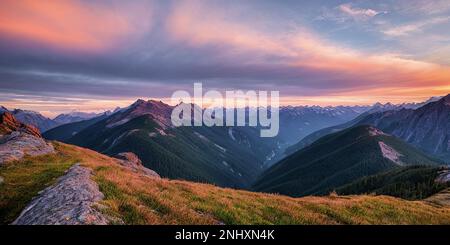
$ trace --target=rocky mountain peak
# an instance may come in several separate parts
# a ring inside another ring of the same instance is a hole
[[[140,99],[136,100],[133,104],[132,103],[130,107],[135,107],[140,105],[146,102],[146,101],[142,99]]]
[[[146,101],[141,99],[139,99],[127,108],[127,109],[115,114],[108,122],[108,127],[114,127],[120,125],[129,121],[137,117],[145,115],[152,117],[162,128],[170,127],[171,123],[170,118],[173,107],[164,103],[160,101],[150,100]]]
[[[450,106],[450,94],[447,95],[440,100],[443,101],[446,105]]]
[[[59,124],[64,124],[81,121],[90,119],[101,115],[102,113],[89,112],[71,111],[73,112],[60,114],[53,119],[53,121]]]
[[[0,106],[0,113],[2,113],[6,111],[9,111],[6,107],[2,106]]]

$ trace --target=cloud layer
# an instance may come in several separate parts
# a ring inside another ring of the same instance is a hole
[[[390,5],[381,1],[350,3],[329,1],[320,5],[314,2],[282,4],[272,2],[196,1],[134,1],[127,3],[120,1],[39,1],[15,1],[5,0],[0,12],[0,93],[8,96],[0,98],[0,104],[35,106],[47,103],[42,98],[51,98],[51,104],[63,104],[68,108],[76,106],[65,102],[65,98],[87,101],[83,109],[98,108],[93,101],[104,101],[105,107],[111,107],[117,101],[130,101],[138,97],[168,98],[175,89],[190,89],[193,82],[203,82],[206,88],[223,90],[231,89],[279,90],[286,103],[340,104],[369,103],[377,101],[403,101],[420,100],[428,96],[449,92],[450,72],[447,59],[434,50],[448,50],[450,37],[440,30],[449,25],[445,4],[438,2],[441,10],[430,14],[423,12],[423,5],[415,5],[400,1]]]

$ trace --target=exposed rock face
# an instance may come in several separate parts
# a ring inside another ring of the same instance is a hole
[[[43,138],[34,136],[23,132],[15,131],[7,135],[0,138],[0,165],[11,161],[18,160],[22,158],[26,155],[36,156],[41,155],[49,154],[55,152],[52,144],[46,142]]]
[[[399,165],[404,165],[399,158],[403,156],[403,155],[399,153],[394,149],[385,143],[381,141],[378,142],[382,153],[384,157]]]
[[[109,223],[108,218],[99,212],[95,207],[95,203],[103,199],[104,195],[100,192],[97,184],[90,179],[91,173],[90,169],[82,167],[77,164],[71,167],[64,176],[60,177],[56,184],[45,189],[38,196],[33,199],[12,224],[17,225],[90,225],[105,225]]]
[[[146,115],[151,118],[163,129],[170,127],[172,127],[171,118],[171,114],[173,107],[164,103],[160,101],[156,101],[152,100],[146,101],[140,99],[131,105],[126,109],[111,116],[108,120],[107,128],[112,128],[126,123],[134,118],[144,115]]]
[[[136,172],[139,172],[147,176],[151,177],[160,178],[159,174],[158,174],[154,171],[143,166],[141,161],[136,154],[135,154],[131,152],[124,152],[116,155],[115,158],[119,159],[121,165],[129,168]]]
[[[0,115],[0,165],[10,161],[18,160],[22,158],[26,155],[37,156],[55,152],[53,146],[45,141],[42,137],[38,129],[32,126],[27,125],[20,122],[9,112],[5,112]]]
[[[409,109],[405,109],[397,111],[390,111],[371,114],[359,122],[359,124],[369,124],[377,127],[388,133],[400,138],[430,154],[437,156],[450,163],[450,94],[437,101],[429,103],[415,110]]]
[[[450,182],[450,169],[446,169],[441,171],[436,179],[436,182],[445,183]]]
[[[369,135],[372,136],[386,135],[388,134],[386,134],[382,131],[374,127],[369,127]]]
[[[31,125],[38,128],[41,132],[44,132],[54,127],[58,126],[58,123],[57,123],[50,119],[42,115],[38,112],[26,110],[16,109],[12,111],[13,115],[20,121],[26,124]]]
[[[35,127],[20,122],[9,112],[3,112],[0,116],[0,135],[3,135],[8,134],[15,131],[23,132],[37,137],[41,137],[40,131]]]

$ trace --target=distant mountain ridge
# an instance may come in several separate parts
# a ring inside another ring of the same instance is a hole
[[[41,114],[37,112],[28,110],[15,109],[11,111],[7,110],[11,113],[20,121],[26,124],[28,124],[37,127],[41,132],[45,132],[45,131],[54,127],[58,125],[58,124],[49,118],[44,116]]]
[[[284,106],[280,107],[281,127],[279,141],[280,139],[280,147],[283,148],[293,144],[315,131],[346,122],[365,112],[391,109],[410,108],[416,108],[432,101],[435,101],[442,97],[431,97],[428,101],[420,103],[405,103],[397,105],[389,103],[384,104],[376,103],[371,106],[327,106],[323,107],[319,106]],[[39,112],[19,109],[9,110],[3,106],[0,106],[0,112],[9,111],[19,120],[27,124],[33,125],[38,128],[43,132],[61,125],[76,122],[87,120],[106,114],[112,114],[125,108],[118,107],[113,111],[107,111],[100,113],[76,111],[60,114],[53,119],[43,116]]]
[[[25,124],[20,122],[15,118],[13,114],[8,111],[2,111],[4,112],[0,112],[0,135],[10,134],[11,133],[16,131],[21,132],[23,132],[37,137],[41,137],[41,135],[39,131],[36,127]]]
[[[396,111],[389,111],[381,113],[372,114],[357,123],[362,124],[370,124],[380,128],[398,137],[428,153],[436,156],[450,163],[450,94],[437,101],[429,103],[415,110],[407,109]]]
[[[408,109],[386,110],[367,112],[361,115],[357,118],[349,122],[317,131],[309,135],[288,150],[291,153],[303,148],[310,144],[319,138],[325,135],[342,130],[351,126],[368,124],[379,128],[384,131],[400,138],[426,152],[450,163],[450,94],[435,101],[429,102],[418,108],[414,109]]]
[[[111,111],[106,111],[102,113],[92,113],[82,112],[76,111],[59,115],[52,119],[44,116],[40,113],[35,111],[28,110],[16,109],[10,110],[3,106],[0,106],[0,113],[5,112],[9,112],[13,114],[16,119],[26,124],[34,126],[38,128],[41,132],[45,132],[58,126],[65,124],[87,120],[96,117],[100,116],[104,114],[111,114]]]
[[[73,112],[61,114],[54,118],[53,121],[60,125],[87,120],[96,117],[100,116],[104,114],[109,114],[113,113],[111,111],[107,111],[103,113],[97,113],[93,112],[87,113],[89,112],[83,112],[75,111]]]
[[[69,138],[66,142],[89,148],[110,155],[114,155],[121,152],[132,152],[139,156],[144,165],[158,172],[161,176],[182,179],[213,183],[224,186],[230,186],[243,187],[248,186],[261,170],[265,157],[273,143],[267,144],[261,143],[258,130],[242,130],[238,127],[231,129],[232,138],[228,127],[173,127],[171,123],[171,113],[173,107],[158,101],[151,101],[137,100],[135,103],[87,127]]]
[[[48,139],[49,140],[57,140],[63,142],[67,141],[69,139],[86,128],[108,117],[108,116],[107,112],[103,114],[90,119],[78,121],[70,123],[63,124],[59,126],[53,128],[43,133],[44,138]]]
[[[292,154],[265,171],[252,187],[257,191],[272,192],[295,196],[301,196],[315,194],[325,194],[340,186],[350,183],[364,176],[376,174],[399,166],[420,165],[439,165],[440,162],[430,158],[406,143],[371,126],[362,125],[324,136],[310,145]]]
[[[173,128],[170,118],[173,107],[158,101],[146,101],[140,99],[131,105],[101,119],[95,118],[71,124],[66,124],[49,131],[43,135],[48,139],[54,139],[86,147],[112,155],[118,152],[129,151],[135,152],[151,168],[165,176],[169,176],[173,178],[197,178],[201,181],[205,179],[209,182],[230,185],[233,181],[228,180],[230,175],[238,179],[235,183],[249,185],[261,170],[277,160],[277,155],[285,146],[295,142],[305,134],[318,128],[343,122],[358,115],[360,113],[350,107],[325,108],[317,107],[288,107],[280,109],[281,125],[280,135],[274,138],[263,139],[259,137],[259,129],[250,127],[189,127]],[[201,178],[191,172],[193,168],[189,167],[184,174],[178,171],[184,168],[168,171],[175,165],[197,165],[195,157],[191,156],[195,151],[200,156],[205,154],[201,169],[193,172],[198,173],[207,170],[223,175],[221,180],[217,181],[203,173]],[[144,149],[136,149],[135,143],[125,143],[137,137],[143,146],[149,145],[148,152]],[[161,158],[173,163],[164,165],[154,161]],[[182,149],[190,149],[185,145],[193,145],[194,149],[186,152]],[[198,152],[200,148],[209,153]],[[183,163],[187,158],[189,163]],[[164,150],[158,149],[164,146]]]

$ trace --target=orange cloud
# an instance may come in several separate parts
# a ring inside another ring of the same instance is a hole
[[[390,99],[396,96],[406,96],[402,91],[409,91],[409,95],[415,94],[423,98],[426,94],[432,96],[434,92],[439,91],[443,94],[450,92],[448,85],[450,81],[450,67],[418,60],[404,58],[400,55],[380,53],[371,54],[340,46],[323,39],[307,29],[302,27],[285,34],[274,33],[270,34],[258,31],[258,24],[233,23],[233,16],[218,9],[190,2],[191,5],[177,4],[169,17],[167,28],[173,39],[193,46],[212,45],[226,46],[235,52],[232,53],[247,54],[248,59],[239,62],[272,62],[268,60],[256,60],[262,55],[284,58],[275,60],[279,66],[281,61],[286,67],[297,68],[304,68],[319,73],[328,74],[326,79],[333,79],[334,73],[342,84],[353,80],[352,85],[332,97],[338,104],[347,96],[349,102],[366,102],[362,97],[375,99],[386,100],[385,92],[391,88]],[[309,77],[300,77],[299,86]],[[356,86],[353,81],[359,81]],[[382,90],[372,90],[376,87]],[[352,95],[359,94],[359,98]],[[325,97],[324,101],[330,102]],[[228,49],[225,55],[230,53]]]
[[[292,65],[300,67],[306,67],[319,70],[337,72],[342,76],[347,76],[352,79],[361,79],[361,86],[371,87],[373,85],[380,85],[402,87],[415,87],[444,86],[448,85],[450,78],[450,68],[447,66],[421,61],[402,58],[398,55],[394,54],[369,54],[358,52],[354,50],[343,48],[330,44],[316,37],[312,37],[306,33],[292,39],[292,45],[304,51]]]
[[[167,28],[172,39],[184,41],[193,46],[201,46],[211,44],[220,44],[229,45],[235,47],[242,52],[246,50],[258,50],[266,53],[269,52],[276,54],[281,54],[285,56],[294,55],[291,50],[285,47],[276,40],[245,26],[241,23],[234,23],[218,10],[201,5],[206,2],[190,1],[179,1],[174,7],[167,21]]]
[[[117,40],[125,37],[134,31],[130,14],[121,12],[105,6],[100,6],[101,3],[89,3],[70,0],[62,0],[58,1],[42,0],[38,1],[32,0],[3,0],[1,4],[0,13],[0,31],[1,35],[27,41],[37,42],[51,47],[80,50],[103,50],[110,47]]]

